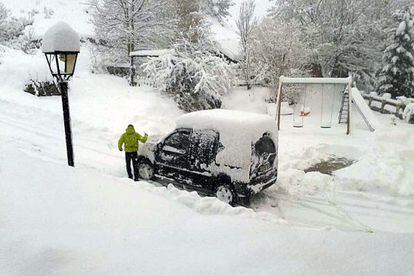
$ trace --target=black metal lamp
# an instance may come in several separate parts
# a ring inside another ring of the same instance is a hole
[[[63,22],[59,22],[48,30],[45,34],[43,40],[42,50],[45,55],[52,76],[56,79],[62,98],[62,103],[64,122],[66,141],[68,165],[74,167],[74,158],[72,140],[69,105],[68,94],[68,86],[67,82],[73,75],[75,70],[77,58],[80,51],[80,37],[69,25]]]

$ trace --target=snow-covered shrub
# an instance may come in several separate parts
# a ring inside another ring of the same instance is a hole
[[[384,52],[383,61],[384,66],[380,73],[380,82],[379,89],[380,94],[384,94],[388,93],[395,97],[399,96],[414,97],[414,46],[413,42],[414,36],[414,9],[407,9],[396,16],[399,21],[398,27],[393,34],[394,40],[392,44],[388,46]]]
[[[29,52],[29,47],[28,41],[30,37],[30,40],[32,35],[30,32],[26,34],[25,31],[27,27],[33,25],[33,19],[29,12],[29,17],[14,18],[9,16],[9,12],[4,5],[0,2],[0,44],[12,47],[18,49],[27,50],[24,52]],[[22,44],[25,47],[21,48]]]
[[[191,42],[191,34],[188,34],[175,44],[175,54],[169,54],[151,59],[142,66],[144,72],[150,80],[153,85],[169,95],[173,96],[179,107],[179,108],[188,112],[207,109],[220,108],[222,102],[220,97],[227,92],[231,85],[232,73],[229,65],[222,56],[218,54],[214,47],[214,43],[203,34],[196,42]],[[204,32],[197,30],[198,34]]]
[[[51,96],[60,95],[60,93],[57,88],[54,82],[50,81],[46,81],[30,80],[30,82],[26,84],[24,91],[33,95],[38,96]]]
[[[17,38],[12,42],[10,46],[16,49],[21,49],[24,53],[29,54],[35,54],[36,49],[40,49],[42,44],[41,43],[41,39],[35,37],[33,33],[33,29],[29,28],[26,32]]]

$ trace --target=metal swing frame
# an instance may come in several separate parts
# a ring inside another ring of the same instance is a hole
[[[351,90],[353,81],[352,77],[344,78],[290,78],[282,76],[279,79],[278,91],[277,92],[276,102],[277,106],[276,105],[277,127],[280,131],[281,106],[283,87],[284,84],[342,84],[346,85],[346,90],[347,88],[349,94],[348,111],[346,134],[350,136],[352,127],[351,122],[352,114],[351,110],[352,98]]]

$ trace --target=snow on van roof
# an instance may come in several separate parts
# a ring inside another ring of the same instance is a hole
[[[213,129],[219,132],[220,136],[220,141],[225,148],[217,154],[216,159],[217,168],[209,168],[213,172],[223,172],[223,170],[235,181],[249,181],[249,174],[252,156],[252,144],[256,143],[265,133],[269,133],[276,145],[277,143],[277,136],[275,119],[267,115],[237,111],[217,109],[211,110],[194,112],[183,115],[177,121],[177,128],[207,129]],[[228,168],[233,166],[235,169]]]
[[[273,132],[275,125],[275,119],[267,115],[247,112],[221,109],[215,109],[211,110],[199,111],[186,114],[178,118],[177,123],[177,127],[190,128],[203,129],[208,128],[215,129],[219,131],[224,130],[226,131],[230,129],[239,130],[241,126],[244,129],[250,129],[254,131],[264,132]]]

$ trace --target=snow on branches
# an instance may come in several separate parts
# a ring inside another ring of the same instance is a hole
[[[224,59],[216,50],[213,43],[200,29],[196,32],[204,34],[195,42],[191,42],[191,33],[178,40],[175,46],[175,53],[153,58],[143,65],[143,69],[153,85],[169,95],[173,96],[179,107],[188,112],[199,110],[212,109],[221,107],[221,96],[227,92],[231,84],[231,72],[230,67]]]
[[[368,89],[372,88],[373,80],[381,62],[381,55],[386,43],[386,29],[392,20],[392,12],[406,0],[377,1],[357,0],[342,1],[334,0],[315,1],[311,0],[299,0],[295,1],[275,0],[274,16],[288,21],[293,19],[301,23],[301,42],[307,49],[311,50],[311,63],[320,66],[324,77],[346,77],[350,74],[354,74],[359,83]]]
[[[413,42],[414,36],[414,9],[410,8],[398,13],[396,17],[399,21],[399,25],[395,30],[393,36],[394,39],[391,45],[390,45],[384,50],[383,61],[384,66],[380,73],[380,77],[379,94],[390,93],[393,97],[402,96],[414,98],[414,46]]]
[[[103,55],[105,54],[110,57],[116,62],[125,62],[129,60],[129,53],[134,50],[138,44],[140,48],[163,44],[171,35],[171,31],[169,27],[170,19],[168,12],[167,0],[89,0],[89,5],[93,8],[92,19],[95,29],[96,36],[99,43],[98,51]]]

